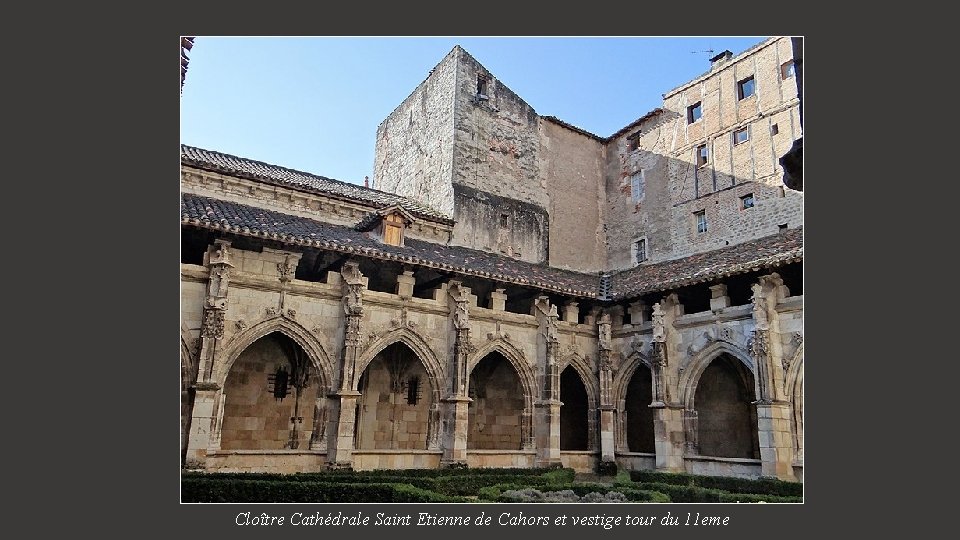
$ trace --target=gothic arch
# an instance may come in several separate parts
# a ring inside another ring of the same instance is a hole
[[[408,327],[402,327],[393,330],[378,338],[368,345],[358,359],[355,368],[356,377],[354,377],[353,390],[356,390],[359,382],[360,376],[378,354],[392,344],[399,342],[407,346],[417,355],[424,367],[431,384],[435,399],[438,403],[443,388],[444,372],[442,365],[434,352],[424,338]]]
[[[801,343],[793,356],[785,378],[785,389],[789,396],[789,394],[796,383],[798,378],[802,379],[802,369],[804,354],[804,345]]]
[[[697,385],[703,372],[715,358],[725,353],[739,360],[743,366],[747,370],[756,378],[756,371],[752,360],[748,353],[739,347],[727,341],[718,340],[713,342],[702,350],[690,361],[680,377],[679,385],[681,401],[687,410],[695,410],[694,401]],[[755,393],[755,388],[751,388]]]
[[[599,405],[599,400],[598,379],[586,361],[576,353],[572,353],[559,362],[558,373],[562,373],[568,367],[572,367],[579,375],[587,393],[589,408],[596,409]]]
[[[467,389],[469,393],[469,375],[480,361],[489,354],[493,352],[498,352],[509,361],[514,368],[520,380],[524,393],[524,401],[526,409],[533,411],[533,398],[537,395],[534,375],[522,352],[513,344],[503,339],[498,339],[489,342],[479,348],[468,362],[467,371]]]
[[[223,388],[231,368],[240,354],[256,341],[274,332],[278,332],[290,338],[306,352],[320,378],[319,387],[328,389],[332,386],[334,369],[331,361],[319,340],[300,324],[286,317],[273,317],[257,324],[237,334],[227,343],[220,356],[223,360],[215,371],[213,379]]]
[[[612,400],[616,404],[621,404],[621,408],[626,399],[626,392],[630,382],[638,366],[642,364],[650,370],[651,376],[651,384],[654,388],[656,383],[654,379],[652,363],[648,357],[637,351],[635,351],[622,363],[614,376],[612,392],[613,392]],[[653,400],[653,396],[651,396],[651,403]]]

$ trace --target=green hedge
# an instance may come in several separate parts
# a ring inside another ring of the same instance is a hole
[[[670,497],[663,493],[652,490],[621,486],[611,486],[606,484],[580,483],[566,482],[568,483],[553,483],[537,486],[519,483],[507,483],[481,488],[478,493],[480,499],[487,501],[504,502],[517,502],[512,498],[503,497],[501,493],[511,490],[521,490],[531,488],[544,492],[571,490],[581,497],[593,492],[603,493],[605,494],[614,491],[622,493],[630,502],[671,502]]]
[[[652,482],[644,482],[634,484],[638,489],[651,490],[667,494],[671,501],[683,503],[746,502],[766,502],[770,503],[787,502],[802,502],[802,497],[786,497],[773,495],[757,494],[731,493],[718,489]]]
[[[734,493],[768,495],[772,495],[784,497],[802,497],[803,491],[803,484],[798,482],[788,482],[775,479],[747,479],[741,478],[695,475],[684,473],[671,473],[652,471],[631,471],[630,478],[636,482],[652,482],[676,485],[695,486],[712,489],[716,489]]]
[[[236,478],[208,478],[186,477],[181,480],[181,498],[183,502],[253,502],[308,503],[336,502],[345,503],[386,502],[412,502],[416,503],[467,502],[465,498],[447,496],[413,486],[406,483],[336,483],[304,481],[248,480]]]

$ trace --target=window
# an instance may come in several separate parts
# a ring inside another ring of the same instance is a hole
[[[774,123],[776,124],[772,124],[771,129],[771,135],[776,135],[779,133],[778,124]]]
[[[634,246],[635,258],[634,256],[635,263],[641,263],[647,259],[646,248],[646,239],[641,239],[634,242]]]
[[[781,78],[784,80],[789,78],[795,76],[795,64],[793,60],[790,60],[781,65]]]
[[[740,144],[749,140],[749,131],[747,127],[734,131],[733,135],[734,141],[734,145]]]
[[[488,99],[487,90],[487,79],[482,75],[478,75],[477,82],[477,90],[476,99],[479,101]]]
[[[698,167],[703,166],[707,164],[707,160],[708,154],[706,145],[699,145],[696,150],[696,162]]]
[[[755,80],[753,76],[747,78],[742,80],[737,83],[738,100],[742,100],[751,96],[754,95],[755,89]]]
[[[693,123],[700,119],[702,115],[702,102],[698,102],[688,107],[687,114],[688,124]]]
[[[787,230],[788,224],[786,223],[782,223],[784,224],[779,224],[778,227],[779,231],[785,231]]]
[[[638,202],[643,199],[645,184],[644,173],[642,169],[631,176],[631,196],[634,203]]]
[[[707,230],[707,222],[704,209],[700,211],[694,213],[696,221],[697,227],[697,233],[705,233]]]
[[[754,198],[752,193],[740,197],[741,203],[741,209],[746,209],[754,207]]]
[[[420,381],[419,377],[414,376],[408,380],[407,389],[407,405],[415,405],[418,403],[420,395]]]
[[[499,225],[501,228],[505,228],[508,226],[508,222],[509,218],[508,214],[505,214],[501,213],[499,219]]]
[[[399,214],[391,213],[386,216],[383,221],[383,243],[396,246],[401,246],[403,238],[403,219]]]
[[[639,146],[639,132],[629,136],[627,140],[627,150],[632,151],[637,150]]]

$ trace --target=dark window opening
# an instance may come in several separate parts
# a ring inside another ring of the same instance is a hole
[[[705,211],[699,211],[694,213],[696,221],[697,233],[705,233],[707,230],[707,222],[705,214]]]
[[[181,228],[181,257],[180,262],[186,264],[203,265],[204,256],[208,248],[213,242],[214,237],[211,231],[199,230],[191,228]]]
[[[589,429],[588,425],[588,399],[586,390],[578,372],[573,367],[569,366],[560,374],[560,398],[563,404],[560,411],[560,450],[587,450]]]
[[[707,284],[700,284],[686,287],[677,290],[678,301],[683,305],[683,310],[684,314],[698,313],[706,311],[710,311],[710,301],[712,294]]]
[[[476,98],[479,100],[484,100],[488,99],[488,95],[487,91],[488,87],[488,82],[486,78],[481,75],[478,75],[477,82],[477,93]]]
[[[789,78],[795,76],[795,63],[793,60],[789,60],[781,65],[781,78],[784,80]]]
[[[639,364],[629,382],[626,393],[624,419],[626,430],[628,451],[635,452],[655,453],[655,434],[653,409],[649,407],[653,399],[652,394],[652,378],[650,370],[643,364]]]
[[[697,166],[703,166],[707,164],[708,153],[706,145],[699,145],[696,150],[696,158]]]
[[[646,246],[646,239],[641,239],[635,242],[635,263],[641,263],[647,259]]]
[[[500,214],[499,219],[499,226],[502,228],[506,228],[508,225],[508,218],[509,218],[508,214]]]
[[[779,231],[786,231],[788,227],[788,224],[786,223],[782,223],[784,224],[779,224],[778,227]]]
[[[771,135],[777,135],[779,132],[778,124],[774,123],[771,127]]]
[[[627,151],[636,151],[639,147],[639,139],[640,133],[638,132],[631,135],[627,138]]]
[[[738,100],[742,100],[751,96],[755,94],[755,80],[753,76],[747,78],[742,80],[737,83]]]
[[[754,198],[752,193],[740,197],[741,205],[741,209],[746,209],[754,207]]]
[[[702,102],[697,102],[687,108],[687,116],[688,124],[694,123],[702,117]]]
[[[789,296],[798,296],[803,294],[803,267],[802,263],[793,263],[774,270],[781,276],[785,285],[789,291]]]
[[[409,378],[407,385],[407,405],[415,405],[419,402],[420,396],[420,378],[416,376]]]
[[[749,131],[747,127],[734,131],[733,135],[734,139],[734,145],[740,144],[749,140]]]

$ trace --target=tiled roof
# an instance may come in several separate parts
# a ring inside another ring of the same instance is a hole
[[[354,229],[231,202],[190,194],[182,194],[181,223],[226,231],[241,235],[270,238],[293,244],[302,245],[435,268],[582,297],[595,297],[599,278],[596,274],[579,273],[521,261],[493,254],[456,246],[448,246],[407,238],[404,248],[383,244]]]
[[[601,278],[596,274],[569,271],[458,246],[450,246],[407,238],[404,247],[386,245],[355,229],[231,202],[190,194],[182,194],[181,221],[185,224],[248,236],[268,238],[291,244],[307,246],[439,269],[576,296],[616,301],[658,291],[664,291],[728,276],[803,260],[803,227],[748,242],[674,260],[632,268]]]
[[[648,265],[643,265],[611,275],[611,300],[618,300],[651,292],[662,291],[727,276],[803,260],[803,227],[755,240],[674,260]]]
[[[181,145],[181,163],[203,169],[297,189],[376,206],[380,208],[396,205],[400,205],[417,217],[452,225],[454,221],[442,213],[409,198],[313,174],[219,152]]]

